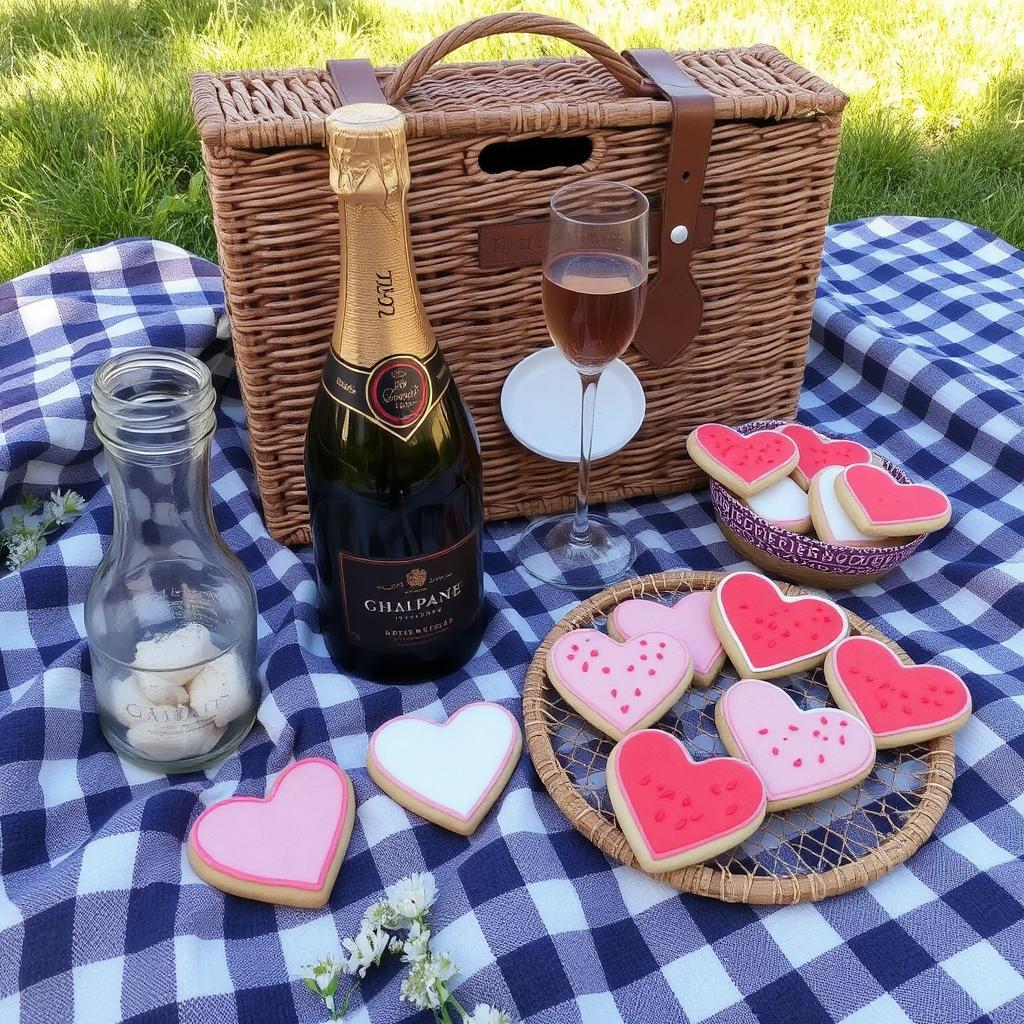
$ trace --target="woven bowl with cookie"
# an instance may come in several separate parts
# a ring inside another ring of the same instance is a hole
[[[812,532],[798,533],[775,524],[753,509],[748,502],[712,478],[710,489],[715,516],[725,537],[739,554],[766,572],[798,584],[826,588],[849,588],[876,581],[900,565],[917,550],[926,535],[882,539],[870,545],[831,542],[821,539]],[[747,423],[735,429],[744,435],[785,426],[788,421],[768,419]],[[883,468],[900,484],[912,483],[911,479],[898,467],[873,453],[872,461]],[[829,440],[841,440],[835,434],[815,427],[817,434]]]

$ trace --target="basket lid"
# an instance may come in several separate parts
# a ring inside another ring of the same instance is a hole
[[[408,117],[407,133],[413,138],[542,133],[670,123],[672,115],[668,100],[631,96],[596,60],[578,57],[548,57],[529,60],[442,64],[432,69],[396,104]],[[323,144],[325,119],[338,105],[337,96],[325,69],[196,73],[191,78],[193,107],[202,140],[207,146],[257,150]],[[767,44],[750,47],[700,51],[676,51],[672,56],[686,74],[715,97],[715,121],[782,120],[840,113],[847,96]],[[377,79],[383,88],[394,69],[378,68]]]

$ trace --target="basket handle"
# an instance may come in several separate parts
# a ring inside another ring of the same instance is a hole
[[[594,57],[630,94],[638,96],[660,96],[659,90],[644,78],[630,62],[595,35],[569,21],[544,15],[524,12],[491,15],[479,18],[446,32],[422,48],[397,68],[382,87],[388,103],[395,104],[403,98],[409,89],[439,61],[462,46],[479,39],[509,33],[524,33],[554,37],[571,43]]]

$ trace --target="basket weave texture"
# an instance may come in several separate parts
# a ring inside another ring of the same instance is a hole
[[[783,904],[820,899],[864,886],[906,860],[930,836],[950,800],[954,774],[954,740],[942,736],[927,743],[878,751],[875,767],[865,780],[834,798],[771,814],[748,840],[709,863],[653,876],[683,891],[731,902]],[[603,628],[608,614],[620,601],[637,597],[665,599],[694,590],[713,588],[724,573],[667,572],[628,581],[608,589],[577,606],[556,625],[539,648],[527,672],[523,701],[526,741],[539,778],[575,828],[608,856],[641,870],[615,820],[604,779],[605,763],[614,745],[571,710],[547,679],[545,664],[548,650],[558,637],[574,628]],[[736,676],[729,664],[709,688],[691,687],[678,704],[656,725],[682,739],[695,758],[727,754],[715,727],[714,704]],[[804,708],[834,706],[820,668],[809,674],[776,680]],[[855,614],[848,613],[852,635],[868,635],[885,643],[908,665],[911,659],[894,643]],[[806,593],[801,587],[780,584],[785,594]]]
[[[407,115],[412,183],[409,202],[414,254],[425,306],[455,379],[474,416],[483,448],[486,515],[496,519],[564,509],[574,493],[575,467],[546,461],[520,447],[504,426],[498,403],[502,382],[516,362],[550,342],[540,305],[540,265],[483,269],[478,258],[480,225],[544,220],[551,191],[567,182],[592,177],[626,182],[649,194],[656,209],[665,185],[671,111],[668,101],[630,93],[630,65],[586,32],[537,15],[495,16],[439,39],[396,70],[377,71],[382,90]],[[705,298],[703,328],[685,353],[666,368],[656,367],[634,350],[625,357],[646,388],[646,423],[629,447],[594,466],[590,489],[594,501],[685,491],[706,479],[687,457],[682,442],[691,427],[707,419],[733,423],[794,414],[800,384],[835,166],[843,95],[769,46],[673,54],[683,71],[715,97],[716,120],[702,201],[717,209],[713,245],[694,254],[692,270]],[[303,436],[336,312],[339,266],[337,198],[329,188],[323,121],[338,103],[326,72],[300,69],[193,75],[191,99],[201,138],[254,461],[268,527],[277,540],[300,544],[310,539],[302,467]],[[502,31],[542,31],[578,43],[600,58],[548,58],[511,62],[430,65],[463,41]],[[539,136],[589,137],[593,150],[582,165],[485,173],[478,157],[488,144]]]

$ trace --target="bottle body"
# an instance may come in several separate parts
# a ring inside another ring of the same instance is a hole
[[[333,115],[328,127],[333,181],[340,194],[342,273],[337,322],[306,436],[305,465],[322,629],[329,650],[339,664],[376,680],[400,682],[437,676],[460,666],[475,651],[483,625],[482,544],[482,474],[477,434],[434,338],[416,286],[405,204],[408,182],[403,119],[393,108],[370,104],[344,108]]]
[[[188,355],[155,347],[114,355],[95,372],[93,391],[97,433],[104,442],[114,512],[111,542],[95,572],[85,601],[85,619],[101,728],[110,745],[122,756],[164,772],[197,770],[227,755],[239,745],[253,724],[257,706],[255,593],[246,571],[221,538],[212,517],[209,470],[214,394],[207,368]]]

